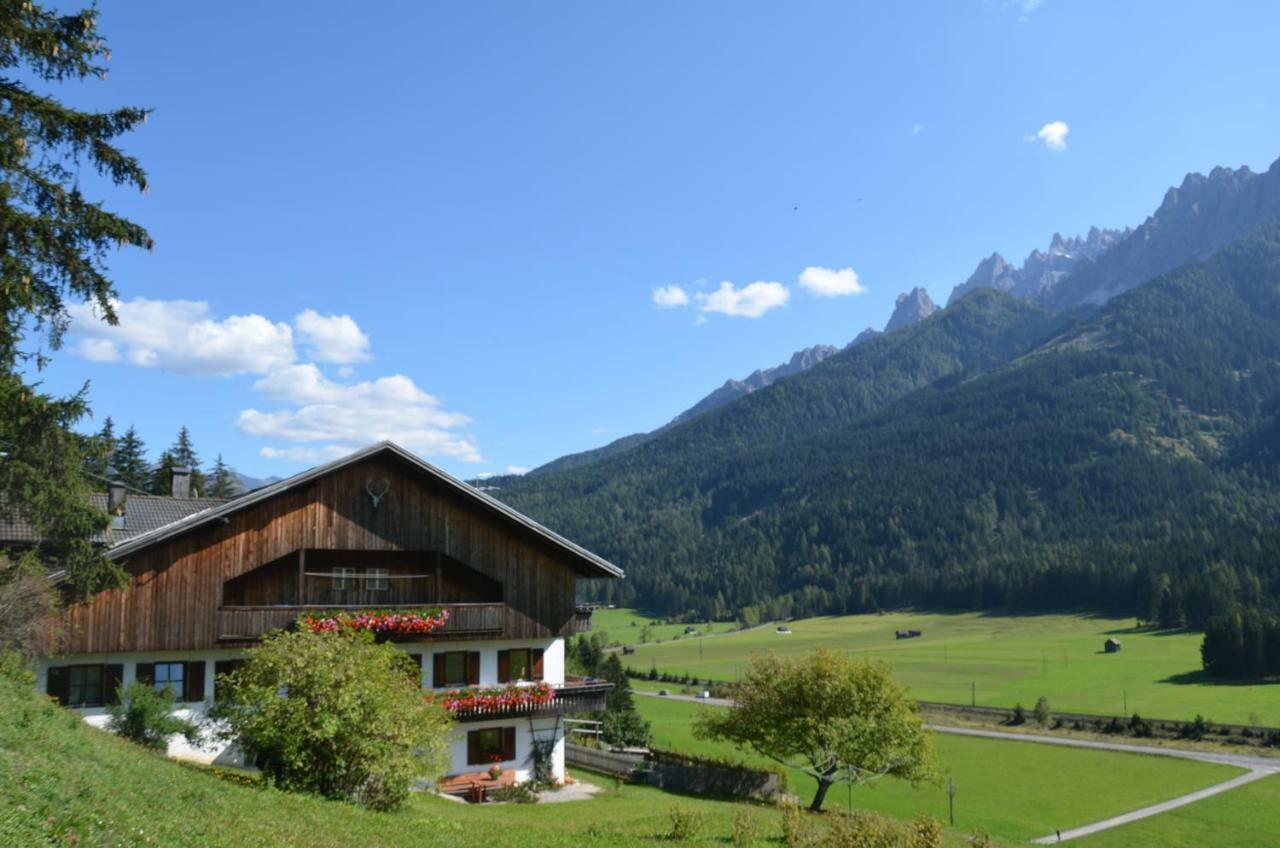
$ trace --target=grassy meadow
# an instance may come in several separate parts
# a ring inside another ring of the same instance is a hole
[[[1253,846],[1276,845],[1280,838],[1280,774],[1178,809],[1151,818],[1096,834],[1078,841],[1079,848],[1129,848],[1133,846],[1214,846],[1218,848],[1249,848]]]
[[[1280,684],[1241,685],[1212,682],[1201,673],[1198,632],[1138,632],[1132,619],[1079,615],[1002,616],[977,613],[945,614],[893,614],[811,618],[790,622],[791,635],[776,634],[773,626],[704,638],[691,637],[641,646],[624,662],[642,672],[651,669],[727,681],[734,680],[753,655],[771,651],[794,655],[824,646],[886,661],[917,698],[940,702],[1010,707],[1019,702],[1029,708],[1044,694],[1056,710],[1184,720],[1202,714],[1214,721],[1280,726]],[[1104,654],[1103,642],[1112,635],[1124,643],[1120,653]],[[895,640],[895,629],[923,630],[921,638]],[[611,611],[619,622],[626,611]]]
[[[903,819],[923,811],[946,823],[948,811],[946,777],[956,780],[956,830],[967,831],[980,826],[999,839],[1020,842],[1109,817],[1217,783],[1242,773],[1236,768],[1183,760],[936,734],[934,738],[944,778],[942,784],[916,786],[890,778],[853,790],[853,807],[872,810]],[[698,710],[722,708],[637,696],[638,708],[653,725],[655,747],[768,763],[722,744],[696,739],[692,732],[692,719]],[[816,783],[799,771],[790,772],[790,789],[807,802],[812,796]],[[844,808],[849,800],[846,788],[838,787],[827,797],[830,808]]]

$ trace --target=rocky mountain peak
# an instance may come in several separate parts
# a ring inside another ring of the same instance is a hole
[[[938,308],[923,288],[915,287],[910,292],[901,294],[897,297],[894,311],[885,327],[884,333],[889,333],[901,328],[915,324],[931,316]]]

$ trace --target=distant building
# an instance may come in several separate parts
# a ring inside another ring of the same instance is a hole
[[[788,626],[784,625],[779,625],[776,629],[776,633],[781,634],[790,634],[792,631]]]
[[[1109,637],[1104,644],[1104,649],[1106,653],[1115,653],[1120,651],[1122,647],[1121,641],[1113,637]]]
[[[903,639],[916,638],[922,636],[922,630],[911,629],[909,630],[899,630],[895,631],[895,638],[900,640]]]

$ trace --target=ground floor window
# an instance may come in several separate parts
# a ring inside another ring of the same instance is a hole
[[[156,663],[154,667],[153,686],[158,691],[162,691],[167,688],[171,690],[176,701],[181,701],[185,700],[184,678],[185,664],[180,662],[173,662],[169,663]]]
[[[141,662],[136,665],[135,676],[137,681],[151,685],[160,692],[167,688],[173,692],[175,701],[191,703],[204,700],[206,664],[202,659],[197,661],[167,661],[150,663]]]
[[[51,667],[47,672],[47,693],[63,705],[77,707],[94,707],[115,703],[122,678],[123,666],[118,664],[82,664],[78,665]]]
[[[490,765],[497,762],[511,761],[516,758],[515,741],[516,727],[496,727],[470,731],[467,735],[468,765]]]

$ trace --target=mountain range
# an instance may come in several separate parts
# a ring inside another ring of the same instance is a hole
[[[612,598],[670,613],[757,616],[853,612],[900,606],[1146,609],[1154,595],[1170,621],[1200,622],[1233,604],[1280,596],[1280,277],[1280,165],[1262,174],[1222,168],[1186,178],[1138,228],[1054,239],[1016,269],[994,254],[937,311],[921,289],[902,296],[884,334],[865,333],[842,350],[789,361],[787,371],[722,395],[723,400],[599,454],[499,482],[498,496],[622,565],[629,573]]]

